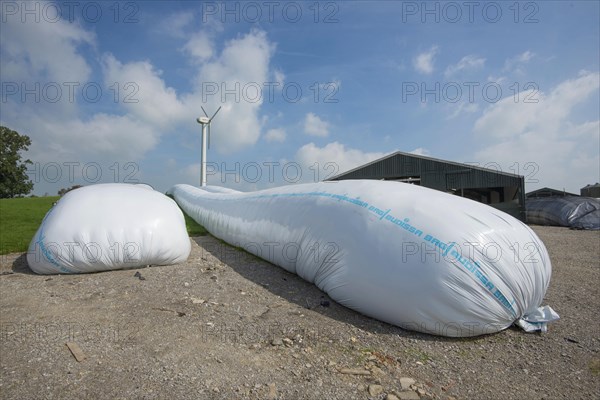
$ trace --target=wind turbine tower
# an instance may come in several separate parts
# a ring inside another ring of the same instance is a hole
[[[201,107],[203,112],[205,116],[197,118],[197,122],[202,125],[202,131],[201,166],[201,186],[206,186],[206,173],[207,151],[207,147],[210,148],[210,129],[211,123],[214,118],[220,110],[221,108],[220,106],[210,119],[203,107]]]

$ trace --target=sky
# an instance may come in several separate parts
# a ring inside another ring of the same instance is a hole
[[[2,88],[0,124],[30,137],[33,144],[23,156],[33,161],[28,170],[36,195],[55,195],[59,189],[81,184],[116,182],[146,183],[163,192],[178,183],[200,184],[201,106],[210,114],[222,107],[213,122],[207,161],[208,184],[249,191],[290,184],[320,181],[398,150],[524,175],[527,192],[545,186],[577,193],[582,186],[600,181],[600,1],[455,2],[369,1],[288,1],[224,2],[166,1],[81,2],[5,1],[1,3],[0,60]]]

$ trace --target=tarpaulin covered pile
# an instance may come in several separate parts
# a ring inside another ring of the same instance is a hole
[[[564,196],[566,197],[548,197],[527,199],[526,204],[527,222],[531,224],[563,226],[577,229],[596,230],[600,230],[600,200],[588,197]]]

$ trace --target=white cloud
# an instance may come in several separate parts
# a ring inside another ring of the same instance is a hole
[[[434,70],[434,58],[438,51],[438,46],[432,46],[428,51],[419,54],[413,61],[413,65],[416,71],[423,74],[431,74]]]
[[[18,114],[10,118],[16,122],[10,125],[17,131],[31,136],[32,144],[27,156],[31,159],[41,163],[52,162],[77,162],[81,163],[96,162],[102,165],[104,170],[108,170],[109,166],[116,162],[138,161],[151,149],[157,144],[160,134],[153,126],[144,123],[131,116],[121,116],[98,113],[87,119],[58,119],[52,120],[42,117]]]
[[[268,142],[284,142],[287,136],[286,132],[284,129],[278,128],[274,128],[276,129],[271,129],[266,132],[265,136],[265,140]]]
[[[503,71],[509,71],[513,70],[515,72],[522,72],[523,65],[528,63],[536,54],[528,50],[514,57],[505,60]]]
[[[213,45],[212,41],[207,33],[203,31],[201,31],[193,35],[184,46],[183,49],[186,53],[190,55],[193,60],[197,62],[202,63],[210,59],[214,55]]]
[[[106,85],[110,87],[117,83],[120,89],[120,102],[128,111],[141,120],[164,128],[176,120],[183,117],[183,106],[177,97],[176,91],[172,87],[167,87],[161,76],[162,72],[155,70],[151,63],[147,61],[135,62],[124,64],[120,63],[115,57],[109,54],[105,56],[103,60]]]
[[[459,103],[450,103],[449,105],[452,110],[451,114],[446,119],[453,119],[464,113],[474,113],[479,110],[479,106],[477,103],[461,102]]]
[[[193,21],[194,17],[193,13],[189,12],[178,12],[168,16],[162,20],[158,27],[159,32],[178,38],[182,38],[185,37],[185,30],[190,24]]]
[[[78,82],[84,85],[90,77],[91,69],[84,57],[78,53],[78,46],[95,44],[95,35],[91,32],[85,30],[75,22],[69,23],[62,19],[52,23],[45,21],[43,17],[39,23],[32,18],[27,18],[22,24],[21,19],[10,16],[2,24],[2,35],[0,35],[0,46],[2,50],[1,65],[3,81],[19,80],[42,79],[48,82]]]
[[[313,136],[324,137],[328,136],[330,126],[328,122],[323,120],[312,112],[307,114],[306,114],[304,122],[304,132],[309,135]]]
[[[276,70],[274,71],[274,75],[275,83],[276,81],[279,85],[279,87],[282,87],[284,84],[285,79],[285,75],[282,71],[278,70]]]
[[[501,85],[508,79],[504,76],[497,76],[490,75],[487,79],[488,82],[491,82]]]
[[[445,73],[446,76],[450,76],[464,70],[476,70],[481,68],[484,66],[486,59],[478,57],[474,55],[467,55],[460,60],[457,64],[450,65],[446,68]]]
[[[411,154],[426,156],[429,156],[430,154],[429,150],[421,147],[420,147],[408,152]]]
[[[482,149],[476,152],[477,159],[486,162],[496,162],[508,170],[520,168],[519,173],[526,176],[526,183],[534,187],[548,186],[575,191],[584,183],[599,180],[598,171],[600,160],[598,149],[600,145],[599,121],[574,122],[572,115],[577,106],[587,101],[600,88],[600,75],[596,73],[584,72],[579,77],[562,82],[547,93],[536,93],[537,103],[523,103],[526,94],[534,94],[530,91],[519,93],[520,102],[515,102],[512,96],[504,99],[488,107],[474,125],[474,133],[482,142]]]
[[[349,148],[336,141],[328,144],[323,147],[317,147],[314,143],[310,143],[303,146],[298,150],[295,157],[299,163],[307,168],[317,163],[322,169],[328,163],[336,168],[336,172],[331,175],[336,175],[377,159],[383,157],[386,153],[374,152],[363,152],[362,150]]]
[[[122,115],[113,115],[106,113],[83,113],[81,107],[82,103],[81,88],[88,84],[98,84],[104,91],[103,95],[108,96],[111,90],[92,80],[92,69],[80,51],[82,46],[96,47],[95,34],[84,29],[75,22],[69,23],[64,18],[52,23],[42,18],[37,24],[32,17],[23,22],[15,18],[8,18],[0,36],[2,53],[1,61],[2,79],[20,81],[31,88],[36,82],[42,86],[55,81],[62,89],[62,95],[55,104],[44,97],[39,101],[17,101],[11,98],[3,106],[1,122],[22,133],[30,136],[32,141],[28,157],[37,162],[82,162],[93,161],[109,165],[119,160],[133,161],[138,159],[155,146],[160,136],[153,126],[151,119],[143,118],[143,113],[134,113]],[[106,79],[116,78],[121,83],[128,80],[145,84],[153,72],[148,65],[141,63],[128,74],[110,75]],[[69,87],[65,83],[72,85],[75,98],[70,98]],[[118,63],[113,58],[111,62],[115,67]]]
[[[210,113],[222,104],[222,109],[212,125],[212,143],[221,154],[233,153],[256,143],[260,136],[263,120],[259,115],[260,109],[265,97],[253,98],[254,92],[243,89],[247,85],[261,84],[267,82],[272,73],[269,66],[275,47],[268,39],[265,31],[253,30],[247,34],[228,41],[220,54],[216,55],[209,61],[202,64],[197,75],[194,79],[194,90],[181,98],[186,110],[183,121],[194,121],[199,114],[202,106]],[[218,93],[203,97],[203,85],[215,85]],[[227,95],[226,91],[233,91]]]

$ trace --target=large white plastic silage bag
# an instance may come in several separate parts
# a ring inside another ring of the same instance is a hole
[[[156,192],[146,185],[138,185],[114,183],[88,186],[71,191],[62,197],[46,215],[30,244],[27,256],[28,264],[33,271],[40,274],[56,274],[83,273],[136,267],[148,265],[168,265],[184,262],[188,258],[191,248],[182,212],[174,201],[160,192]]]
[[[551,263],[544,245],[529,227],[505,213],[483,204],[434,190],[402,183],[365,180],[346,181],[293,185],[249,193],[177,185],[169,190],[183,210],[215,236],[286,269],[315,284],[337,302],[366,315],[408,329],[446,336],[473,336],[500,331],[514,323],[529,330],[545,330],[545,323],[559,317],[550,307],[540,308],[551,278]]]

